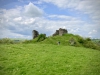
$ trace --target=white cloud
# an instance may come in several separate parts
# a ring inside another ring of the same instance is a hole
[[[77,11],[78,13],[79,14],[88,15],[90,22],[86,23],[88,22],[85,22],[85,27],[83,24],[83,27],[84,31],[89,31],[89,32],[94,29],[97,29],[97,33],[99,33],[100,29],[100,0],[39,0],[42,2],[51,3],[55,5],[61,9],[65,10],[68,9],[72,12]],[[96,34],[90,36],[100,37],[100,36],[96,36],[98,35]],[[87,25],[89,25],[89,27],[85,29],[84,29],[86,26]],[[72,22],[70,21],[67,23],[69,24]],[[74,20],[73,23],[75,22],[76,23]],[[87,29],[89,30],[86,30]]]
[[[34,23],[36,18],[41,17],[43,15],[43,11],[33,4],[32,3],[28,3],[30,4],[23,6],[25,7],[19,7],[11,9],[0,9],[0,35],[1,33],[0,38],[7,37],[18,37],[18,36],[22,38],[22,37],[25,38],[29,38],[29,35],[31,38],[31,32],[34,28]]]
[[[73,8],[77,6],[79,4],[80,0],[39,0],[41,1],[54,4],[55,5],[61,8]]]
[[[29,19],[25,19],[21,22],[19,23],[27,25],[31,24],[35,22],[35,19],[33,18],[27,18]]]
[[[13,19],[15,20],[13,21],[21,21],[22,19],[22,17],[18,17]]]
[[[97,30],[93,30],[88,33],[89,34],[93,34],[97,33]]]
[[[39,17],[43,15],[43,11],[36,6],[32,3],[30,3],[24,7],[25,9],[25,15],[32,17]]]
[[[52,18],[54,18],[60,20],[67,20],[65,21],[73,20],[77,20],[77,18],[71,16],[61,15],[50,15],[47,17]]]
[[[42,10],[38,7],[33,4],[34,3],[28,3],[30,4],[23,6],[25,7],[19,7],[12,9],[7,9],[9,10],[4,9],[0,9],[0,35],[1,35],[0,37],[8,37],[25,38],[32,38],[32,34],[31,34],[33,29],[35,29],[39,31],[39,33],[46,33],[48,35],[52,35],[55,31],[56,30],[60,28],[64,28],[68,29],[68,32],[71,33],[78,34],[84,36],[91,36],[87,33],[90,32],[95,33],[99,33],[98,32],[100,28],[99,25],[97,24],[100,24],[100,21],[96,20],[95,23],[99,27],[94,27],[94,23],[92,24],[93,23],[88,23],[76,17],[69,16],[63,15],[47,15],[47,17],[43,17],[42,15],[44,14],[43,10]],[[60,5],[61,0],[60,1],[58,0],[52,0],[55,4],[59,3],[59,7],[63,7],[63,4]],[[68,9],[69,7],[72,8],[78,6],[76,5],[72,5],[74,6],[70,7],[71,6],[69,3]],[[66,0],[65,0],[61,1],[64,3],[63,1],[65,1],[65,3],[65,4],[70,1]],[[64,6],[64,8],[67,8],[67,5]],[[92,37],[93,36],[97,36],[93,34],[94,35],[91,34]],[[74,3],[73,1],[76,1],[74,0],[71,2]],[[51,2],[51,0],[48,1]],[[99,17],[95,16],[97,17],[96,19]],[[58,1],[57,3],[55,2]],[[92,29],[93,31],[90,30]],[[49,0],[45,0],[47,1]],[[97,28],[97,32],[96,30]],[[99,35],[98,37],[100,37]]]
[[[10,38],[20,38],[18,37],[23,38],[26,36],[21,34],[11,32],[9,29],[1,29],[0,32],[1,30],[0,35],[1,35],[0,38],[5,38],[3,37],[8,38],[9,38],[10,35]],[[26,37],[27,39],[27,36]]]
[[[95,18],[100,20],[100,0],[95,0],[97,1],[93,0],[39,0],[43,2],[51,3],[59,7],[60,8],[64,9],[69,8],[72,10],[77,10],[84,13],[85,14],[91,15],[89,16],[93,19],[95,19]]]

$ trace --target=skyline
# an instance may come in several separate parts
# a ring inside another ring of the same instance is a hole
[[[40,33],[44,33],[48,36],[51,36],[54,32],[60,28],[64,28],[68,30],[68,33],[70,33],[82,36],[83,37],[99,38],[100,40],[100,10],[99,5],[100,7],[100,1],[98,0],[97,1],[93,0],[25,0],[27,1],[21,0],[10,0],[4,1],[6,0],[0,0],[0,38],[19,38],[32,39],[32,30],[36,30]]]

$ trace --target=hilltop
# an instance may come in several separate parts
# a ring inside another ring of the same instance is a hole
[[[100,41],[98,38],[97,40],[88,38],[84,38],[78,35],[70,34],[68,33],[67,29],[58,28],[60,29],[58,30],[56,30],[56,31],[53,35],[46,37],[46,34],[39,34],[39,32],[35,30],[32,31],[33,37],[33,39],[31,40],[23,40],[25,39],[21,40],[13,40],[8,38],[0,39],[0,44],[14,44],[18,43],[16,44],[21,43],[26,43],[26,44],[30,43],[34,43],[35,45],[35,43],[40,44],[46,44],[59,45],[68,46],[83,47],[94,49],[100,50]]]
[[[89,38],[84,38],[78,35],[71,34],[67,33],[66,32],[65,34],[66,30],[63,31],[65,31],[64,34],[60,34],[60,36],[57,30],[56,35],[54,32],[54,36],[45,37],[47,36],[44,34],[38,34],[35,38],[31,40],[27,40],[20,42],[15,42],[12,40],[7,38],[0,40],[0,75],[100,75],[100,59],[100,48],[99,44],[95,43],[94,44],[94,39],[93,41]],[[96,49],[98,50],[95,50]]]
[[[58,42],[60,42],[60,45],[67,46],[71,46],[80,47],[84,47],[89,48],[96,49],[100,50],[100,49],[99,45],[95,44],[90,38],[84,38],[78,35],[71,34],[67,33],[68,34],[64,34],[61,36],[57,35],[55,36],[51,36],[47,37],[43,34],[41,34],[36,38],[32,40],[27,40],[23,42],[26,43],[34,43],[45,44],[49,44],[58,45]]]

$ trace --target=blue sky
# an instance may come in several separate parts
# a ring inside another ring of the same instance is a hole
[[[0,38],[19,38],[32,39],[32,30],[38,30],[40,34],[41,33],[45,33],[47,36],[51,36],[56,30],[60,28],[64,28],[68,30],[68,34],[69,33],[80,35],[84,37],[99,38],[100,38],[100,4],[100,0],[0,0]]]

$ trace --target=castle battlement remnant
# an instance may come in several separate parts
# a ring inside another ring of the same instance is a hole
[[[54,36],[58,35],[63,36],[61,35],[65,34],[69,32],[65,29],[59,28],[59,30],[55,30],[57,31],[52,35]],[[39,36],[39,32],[35,30],[32,31],[33,39]],[[45,34],[44,34],[45,36],[47,35]]]
[[[58,35],[62,36],[64,34],[69,32],[65,29],[59,28],[59,30],[55,30],[57,31],[52,35],[54,36]]]
[[[38,31],[34,30],[32,31],[33,39],[37,37],[38,37],[39,34]]]

